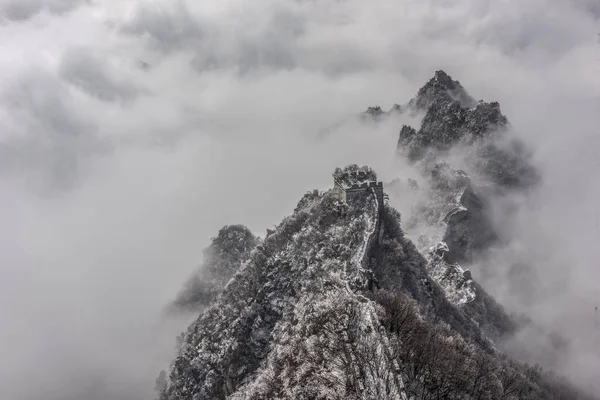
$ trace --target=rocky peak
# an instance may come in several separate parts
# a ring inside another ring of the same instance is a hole
[[[450,88],[457,84],[460,85],[459,81],[454,81],[449,75],[442,70],[439,70],[435,72],[434,76],[431,80],[438,82],[442,85],[444,85]]]
[[[403,125],[400,131],[399,137],[398,146],[400,146],[405,142],[411,139],[417,133],[415,129],[412,127],[407,125]]]
[[[419,111],[424,111],[428,110],[432,103],[437,100],[442,100],[448,102],[457,101],[463,107],[469,108],[474,107],[477,103],[466,91],[459,81],[453,79],[446,73],[442,70],[437,70],[435,74],[418,92],[416,97],[409,102],[410,107]]]
[[[457,103],[457,107],[467,108],[467,109],[476,107],[478,103],[467,92],[460,82],[453,79],[442,70],[437,70],[434,75],[417,93],[406,105],[394,104],[389,111],[385,111],[379,106],[372,106],[367,108],[359,117],[363,119],[368,118],[377,120],[381,117],[408,112],[412,113],[427,112],[435,102],[440,102],[451,105]]]
[[[388,115],[389,113],[382,110],[383,109],[379,106],[372,106],[367,108],[367,110],[362,113],[358,116],[363,122],[370,121],[378,121],[379,119],[384,117]]]
[[[470,110],[466,115],[465,128],[474,135],[479,136],[486,133],[494,128],[505,128],[508,124],[508,119],[502,113],[498,102],[492,102],[488,103],[480,101],[474,109]]]
[[[225,285],[240,267],[243,262],[247,260],[251,252],[260,242],[245,225],[228,225],[220,229],[216,237],[211,239],[211,244],[203,251],[204,259],[202,264],[190,277],[178,294],[171,306],[172,311],[200,311],[216,298]]]
[[[404,112],[404,107],[400,105],[395,103],[390,110],[389,113],[400,113]]]
[[[380,106],[375,106],[371,107],[367,107],[369,108],[364,113],[372,116],[378,116],[384,114],[384,112],[381,108]]]
[[[416,97],[409,102],[407,108],[418,111],[425,111],[419,130],[403,126],[400,132],[398,144],[399,153],[404,153],[412,161],[422,160],[429,152],[443,152],[458,144],[469,145],[480,139],[492,139],[498,133],[504,132],[509,123],[506,117],[502,113],[498,102],[487,103],[483,101],[475,102],[467,93],[460,83],[451,79],[444,71],[438,71],[434,77],[420,89]]]
[[[245,259],[248,255],[250,250],[254,248],[257,243],[257,239],[246,226],[237,224],[239,225],[227,225],[220,229],[217,236],[212,239],[211,246],[205,250],[205,254],[209,253],[221,255],[223,257],[239,260],[240,258]]]

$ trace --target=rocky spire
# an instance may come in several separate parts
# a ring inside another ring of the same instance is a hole
[[[404,127],[400,133],[398,145],[398,151],[406,153],[411,160],[415,161],[427,154],[428,150],[439,151],[445,151],[460,142],[464,144],[472,144],[478,139],[491,137],[495,132],[502,131],[508,124],[508,119],[501,113],[500,105],[496,102],[487,103],[482,101],[477,102],[469,95],[460,82],[452,79],[448,74],[440,70],[419,90],[417,94],[408,104],[406,108],[413,111],[425,113],[420,129],[410,132]]]
[[[435,100],[454,101],[459,102],[462,107],[469,108],[474,107],[477,103],[466,91],[459,81],[453,80],[447,73],[442,70],[437,70],[434,75],[418,92],[416,97],[409,102],[409,107],[422,111],[426,111]]]

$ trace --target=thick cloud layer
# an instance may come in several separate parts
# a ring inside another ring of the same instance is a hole
[[[75,9],[88,0],[3,0],[0,4],[0,9],[2,12],[2,16],[8,20],[18,22],[30,19],[40,13],[45,12],[56,15],[60,15],[65,14]]]
[[[226,0],[207,4],[189,1],[62,1],[0,1],[2,40],[0,98],[0,198],[1,210],[0,355],[0,397],[4,399],[126,399],[149,398],[157,372],[168,363],[175,333],[184,326],[160,324],[161,311],[199,261],[201,250],[223,224],[243,223],[260,233],[289,213],[305,190],[329,187],[331,170],[344,163],[371,164],[385,180],[411,173],[392,161],[399,120],[374,128],[349,121],[325,139],[318,132],[373,104],[386,108],[409,99],[436,69],[443,69],[462,82],[474,97],[499,101],[517,131],[533,147],[546,179],[542,195],[512,226],[527,259],[535,263],[541,293],[530,306],[546,322],[583,343],[585,329],[592,329],[593,303],[599,301],[595,245],[599,237],[595,200],[600,195],[597,130],[600,89],[597,7],[591,2],[570,0],[492,1],[469,0],[304,2]],[[583,382],[598,360],[579,351],[562,368]],[[501,285],[493,285],[501,299],[510,299]]]

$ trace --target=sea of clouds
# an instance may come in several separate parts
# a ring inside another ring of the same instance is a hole
[[[0,327],[0,398],[9,400],[152,399],[154,378],[171,360],[175,335],[185,323],[161,323],[163,309],[201,260],[202,249],[224,224],[243,223],[260,234],[291,212],[305,190],[330,188],[333,168],[349,163],[370,164],[387,180],[411,175],[393,160],[400,120],[391,120],[375,128],[350,121],[326,137],[321,131],[375,104],[387,108],[406,101],[440,68],[462,82],[476,99],[498,100],[517,134],[532,148],[545,182],[535,201],[525,198],[523,212],[509,226],[517,239],[511,253],[535,263],[541,294],[526,309],[571,338],[585,344],[560,370],[588,386],[599,364],[588,345],[593,335],[593,305],[600,302],[598,251],[600,180],[598,121],[600,113],[600,9],[593,0],[372,0],[225,0],[198,2],[183,0],[0,0]],[[515,308],[500,272],[488,290],[511,308]],[[506,253],[496,261],[499,265],[511,262]]]

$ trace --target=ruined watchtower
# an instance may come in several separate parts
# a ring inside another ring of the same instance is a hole
[[[369,193],[374,193],[381,208],[384,200],[383,183],[377,180],[377,175],[372,169],[366,166],[349,165],[343,169],[337,168],[333,174],[334,184],[334,192],[340,201],[345,202],[350,202],[358,197],[363,196]]]

